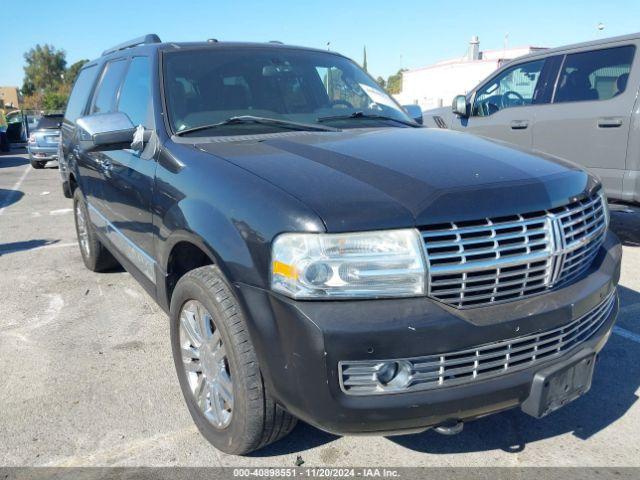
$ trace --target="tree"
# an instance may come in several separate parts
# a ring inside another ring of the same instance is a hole
[[[85,64],[90,61],[86,59],[83,59],[76,62],[71,65],[66,71],[64,75],[64,83],[71,88],[75,82],[80,70]]]
[[[386,88],[386,82],[384,78],[380,76],[379,75],[376,79],[376,81],[380,87],[385,88]]]
[[[42,110],[51,110],[58,111],[63,110],[66,106],[67,101],[68,97],[68,93],[64,91],[48,91],[43,94],[42,100]]]
[[[31,95],[37,92],[43,92],[46,90],[55,90],[62,82],[63,74],[65,73],[66,63],[65,54],[64,50],[57,50],[53,46],[46,44],[42,46],[38,44],[27,52],[24,56],[26,64],[24,68],[25,76],[22,90],[24,95]]]
[[[363,63],[362,67],[365,72],[368,72],[367,65],[367,57],[366,46],[364,46],[363,55]]]
[[[387,80],[386,87],[388,93],[393,94],[397,94],[401,92],[402,86],[402,73],[407,69],[400,69],[396,74],[389,76]]]

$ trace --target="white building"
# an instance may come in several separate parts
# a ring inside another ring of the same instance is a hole
[[[394,97],[402,104],[418,104],[425,110],[450,105],[455,95],[466,94],[482,80],[508,61],[533,52],[544,50],[544,48],[531,46],[480,51],[478,36],[472,38],[467,55],[462,58],[452,59],[439,62],[435,64],[405,71],[402,80],[402,91]]]

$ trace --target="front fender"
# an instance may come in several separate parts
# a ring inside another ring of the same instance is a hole
[[[271,242],[279,233],[291,231],[325,231],[324,224],[316,213],[291,195],[252,173],[238,167],[225,160],[183,146],[169,145],[176,150],[172,154],[182,162],[182,168],[173,170],[166,169],[160,161],[157,169],[154,199],[154,221],[157,234],[155,247],[158,269],[166,276],[170,253],[177,243],[186,241],[200,248],[222,271],[231,284],[244,284],[268,289]],[[167,286],[158,284],[158,300],[162,301]]]
[[[237,227],[219,210],[199,199],[184,199],[171,207],[166,213],[161,226],[161,236],[164,231],[166,236],[162,240],[162,247],[157,250],[160,254],[157,261],[166,275],[170,253],[177,243],[186,242],[193,244],[206,253],[213,262],[217,264],[226,276],[230,279],[238,278],[239,271],[243,271],[240,277],[244,283],[261,284],[260,277],[257,273],[255,262],[250,252],[246,241]]]

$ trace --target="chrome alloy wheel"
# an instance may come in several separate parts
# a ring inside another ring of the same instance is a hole
[[[219,330],[216,326],[211,315],[198,300],[190,300],[184,304],[180,313],[180,344],[184,369],[191,391],[200,410],[214,427],[222,429],[228,426],[232,418],[233,406],[233,385],[226,350]]]
[[[83,253],[87,259],[90,255],[90,248],[88,227],[87,222],[85,218],[83,210],[79,202],[76,202],[75,212],[77,224],[77,231],[79,243]]]

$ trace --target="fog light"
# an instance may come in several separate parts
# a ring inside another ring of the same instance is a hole
[[[378,365],[375,375],[376,380],[383,389],[401,389],[406,387],[409,383],[411,379],[411,366],[406,362],[401,362],[394,361],[390,362],[383,362]]]

